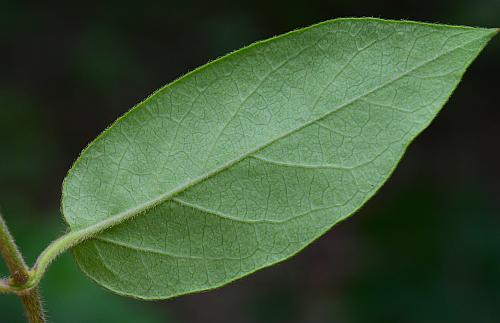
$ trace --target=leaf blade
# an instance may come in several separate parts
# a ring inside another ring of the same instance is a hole
[[[429,124],[458,82],[463,72],[491,36],[490,30],[365,19],[342,19],[321,24],[252,46],[173,83],[174,92],[166,87],[131,112],[84,152],[68,175],[63,190],[63,212],[73,230],[103,223],[114,217],[127,221],[76,247],[74,252],[80,267],[92,278],[116,292],[143,298],[162,298],[216,287],[293,255],[362,205],[382,185],[413,138]],[[146,252],[173,250],[182,251],[157,265],[158,259],[145,256]],[[212,235],[208,241],[204,232],[194,232],[195,247],[185,239],[195,231],[208,226]],[[192,260],[190,268],[179,267],[179,258]],[[311,221],[300,220],[307,212],[317,214]],[[359,73],[357,61],[374,63],[373,69],[368,63]],[[165,270],[178,282],[170,287]],[[124,272],[119,262],[126,259],[131,259]],[[246,232],[247,238],[242,245],[238,231]],[[202,89],[193,97],[186,95],[198,88]],[[242,259],[251,259],[253,265],[243,265]],[[233,255],[228,261],[221,256],[225,253]],[[240,270],[231,262],[240,259]],[[252,245],[250,254],[241,249]],[[206,268],[201,272],[193,272],[193,268]],[[283,229],[294,231],[291,238]],[[142,278],[134,285],[138,272]],[[224,236],[232,237],[229,246]],[[232,74],[237,76],[238,82],[233,83]],[[175,105],[176,95],[182,96]],[[212,253],[211,258],[199,258]],[[222,274],[230,266],[229,274]]]

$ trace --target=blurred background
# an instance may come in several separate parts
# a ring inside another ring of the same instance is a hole
[[[384,322],[499,322],[500,318],[500,94],[500,40],[497,36],[472,65],[458,88],[436,120],[411,146],[395,173],[382,190],[356,215],[336,227],[296,257],[217,290],[159,302],[145,302],[119,297],[99,287],[79,272],[69,254],[62,255],[51,267],[41,286],[50,322],[319,322]],[[164,1],[157,3],[146,1],[87,1],[85,6],[0,0],[0,207],[30,265],[47,244],[65,230],[59,210],[60,186],[67,170],[82,148],[115,119],[156,89],[208,61],[252,42],[335,17],[366,16],[500,28],[500,0],[431,0],[409,1],[339,0],[214,2],[187,0]],[[0,295],[0,323],[24,322],[21,305],[16,296]],[[1,263],[0,274],[8,274]]]

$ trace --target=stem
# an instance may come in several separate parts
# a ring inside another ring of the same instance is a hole
[[[30,289],[37,286],[51,262],[60,254],[65,251],[86,240],[90,239],[100,233],[125,221],[135,216],[149,207],[153,206],[162,201],[159,199],[148,204],[142,205],[136,208],[118,214],[105,220],[84,228],[74,230],[67,233],[57,239],[50,244],[46,248],[39,256],[36,262],[30,271],[30,278],[28,282],[16,290],[21,291]]]
[[[51,243],[47,247],[39,256],[36,262],[30,272],[31,274],[30,280],[27,283],[24,288],[32,288],[38,285],[38,284],[42,278],[51,262],[59,255],[63,252],[69,249],[74,246],[80,242],[90,237],[82,235],[82,231],[72,231],[55,240]]]
[[[0,215],[0,252],[6,263],[7,267],[11,273],[15,282],[22,285],[28,280],[29,276],[26,263],[25,263],[23,258],[15,243],[13,238],[9,231],[5,222],[1,214]]]
[[[29,270],[20,252],[15,243],[1,214],[0,215],[0,253],[4,259],[12,277],[9,285],[6,281],[1,281],[0,286],[0,291],[13,291],[12,287],[26,284],[30,278]],[[19,294],[25,309],[26,314],[30,323],[44,323],[45,321],[43,309],[37,288],[34,288],[23,293]]]
[[[34,288],[30,290],[26,295],[20,295],[23,304],[25,309],[28,320],[31,323],[46,323],[43,307],[39,293],[38,288]]]
[[[132,218],[145,211],[163,202],[174,195],[182,191],[179,189],[178,191],[168,192],[153,200],[133,208],[117,214],[104,220],[84,228],[78,229],[74,229],[52,242],[39,256],[34,266],[28,272],[28,280],[21,284],[10,285],[10,292],[21,294],[33,289],[38,285],[50,264],[58,255],[67,250],[84,241],[89,239],[106,230]],[[0,286],[0,292],[2,292],[1,284]]]

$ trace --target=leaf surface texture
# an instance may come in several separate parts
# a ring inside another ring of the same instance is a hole
[[[62,210],[71,230],[81,230],[109,222],[111,227],[73,248],[75,258],[82,270],[98,283],[118,293],[146,299],[159,299],[217,287],[292,256],[363,205],[383,184],[397,164],[409,143],[431,122],[460,80],[467,67],[494,34],[494,30],[364,18],[332,20],[251,45],[195,70],[158,91],[124,115],[85,149],[68,174],[63,186]]]

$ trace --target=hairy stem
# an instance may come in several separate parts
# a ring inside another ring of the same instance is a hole
[[[15,243],[13,238],[9,231],[7,226],[0,213],[0,252],[5,261],[7,267],[11,273],[13,278],[15,282],[22,285],[28,280],[29,276],[28,270],[23,258]]]
[[[91,238],[105,230],[117,225],[131,217],[131,216],[128,212],[112,218],[81,229],[68,232],[52,242],[46,248],[39,256],[33,267],[29,270],[25,267],[28,279],[24,283],[12,284],[11,283],[7,289],[4,288],[5,282],[0,281],[0,293],[5,292],[14,292],[18,294],[25,294],[29,291],[35,289],[41,280],[51,262],[59,255],[63,252],[86,240]]]
[[[30,271],[30,278],[28,282],[16,290],[20,291],[31,289],[37,286],[52,261],[60,254],[65,251],[86,240],[90,239],[96,235],[129,219],[139,213],[140,208],[127,211],[93,225],[80,229],[70,231],[52,242],[39,256],[34,266]]]
[[[29,323],[46,323],[43,307],[39,293],[38,288],[34,288],[29,290],[26,295],[20,295],[20,297],[24,306]]]
[[[11,278],[10,281],[1,280],[0,285],[0,291],[5,292],[14,291],[13,286],[21,286],[26,284],[30,279],[30,272],[20,252],[15,243],[1,214],[0,215],[0,252],[11,274]],[[30,323],[44,323],[45,321],[43,309],[37,288],[32,289],[19,294],[20,297],[24,306],[27,317]]]

